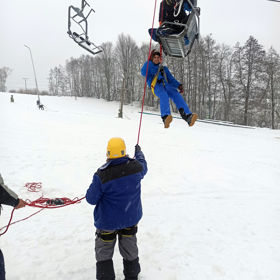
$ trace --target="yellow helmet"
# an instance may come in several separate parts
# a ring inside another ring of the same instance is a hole
[[[126,156],[126,146],[124,140],[121,138],[114,137],[116,138],[112,138],[108,141],[107,150],[107,158],[109,159],[113,159],[122,157]]]

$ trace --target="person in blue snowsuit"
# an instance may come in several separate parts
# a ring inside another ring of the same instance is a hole
[[[184,99],[180,93],[184,93],[183,85],[176,80],[172,75],[167,67],[160,64],[160,53],[154,50],[151,53],[150,59],[146,62],[144,64],[141,70],[141,74],[145,77],[146,76],[147,68],[148,66],[147,82],[150,87],[152,91],[160,100],[160,106],[161,116],[164,123],[164,127],[167,129],[172,121],[172,118],[170,109],[169,98],[171,98],[175,104],[178,109],[181,116],[188,124],[190,126],[194,125],[197,118],[197,114],[191,112],[187,104]],[[180,92],[179,94],[178,89]]]
[[[107,150],[107,162],[97,170],[89,187],[86,194],[86,199],[89,204],[96,205],[94,211],[94,224],[96,228],[95,250],[96,262],[96,279],[101,280],[111,280],[115,279],[114,267],[112,259],[117,238],[118,240],[120,254],[123,258],[123,261],[125,280],[137,280],[140,272],[140,266],[139,262],[137,240],[136,236],[138,223],[142,217],[141,190],[141,181],[147,172],[147,164],[143,153],[139,145],[135,145],[135,159],[129,158],[126,152],[126,148],[123,139],[119,138],[113,138],[109,140]]]
[[[192,8],[188,1],[189,0],[184,0],[182,6],[180,7],[179,0],[163,0],[160,5],[159,16],[159,25],[162,27],[152,29],[151,27],[148,31],[154,41],[158,42],[157,33],[163,36],[180,33],[185,27],[168,24],[161,26],[163,22],[169,22],[173,23],[173,22],[185,24],[187,23],[189,14],[185,13],[192,11]],[[197,0],[190,0],[195,8],[197,4]],[[185,40],[185,44],[187,45],[189,44],[189,40],[186,35]],[[181,11],[176,10],[180,8]]]
[[[18,198],[17,194],[16,194],[4,184],[4,181],[0,173],[0,215],[1,213],[1,204],[11,206],[16,208],[14,209],[18,209],[26,206],[26,202],[21,199]],[[5,280],[5,270],[4,257],[2,252],[0,248],[0,280]]]

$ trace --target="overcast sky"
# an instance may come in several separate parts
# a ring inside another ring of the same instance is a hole
[[[29,53],[24,44],[28,45],[32,51],[36,69],[39,89],[48,89],[48,75],[50,69],[60,64],[65,65],[66,59],[88,53],[68,37],[67,33],[68,6],[72,5],[80,8],[81,0],[0,0],[0,68],[6,66],[13,70],[7,81],[8,89],[24,88],[24,78],[28,78],[27,87],[35,87],[33,72]],[[198,0],[198,4],[201,8],[201,36],[210,34],[219,43],[224,43],[232,46],[237,42],[244,44],[251,34],[268,50],[272,45],[280,55],[280,38],[279,34],[280,18],[280,3],[263,0]],[[98,44],[108,41],[115,42],[120,33],[130,34],[139,45],[143,42],[149,42],[147,29],[151,26],[155,0],[87,0],[96,12],[91,18],[89,28],[89,35],[92,41]],[[157,0],[156,25],[157,27],[158,8],[161,0]]]

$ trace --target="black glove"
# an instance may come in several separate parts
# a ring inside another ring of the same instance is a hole
[[[141,151],[141,147],[137,144],[135,146],[135,153],[139,151]]]
[[[160,71],[161,75],[164,75],[164,70],[163,66],[160,66]]]
[[[181,94],[184,93],[183,85],[181,83],[178,87],[178,89]]]

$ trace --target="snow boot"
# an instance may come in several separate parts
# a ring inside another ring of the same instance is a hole
[[[164,128],[169,128],[170,124],[172,121],[172,116],[170,115],[166,115],[162,117],[163,123],[164,121]]]
[[[138,279],[138,275],[140,272],[141,271],[139,262],[139,258],[135,258],[137,259],[130,261],[123,259],[123,264],[124,268],[123,272],[125,276],[125,280],[136,280]]]
[[[186,114],[183,109],[184,108],[180,108],[179,111],[182,118],[183,119],[187,122],[189,126],[193,126],[198,117],[198,115],[196,113]]]
[[[96,279],[99,280],[115,280],[115,276],[113,264],[113,262],[110,258],[110,260],[100,261],[99,260],[96,264]]]
[[[193,126],[196,121],[198,117],[199,116],[195,113],[193,113],[189,115],[188,118],[187,123],[188,121],[189,126]]]

